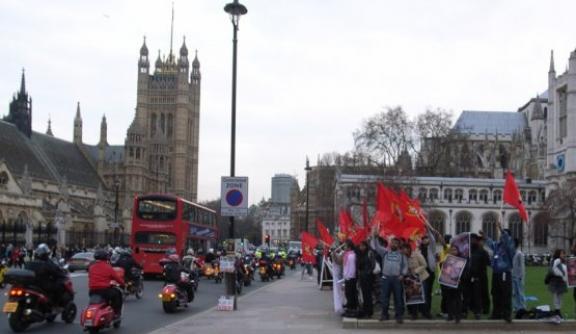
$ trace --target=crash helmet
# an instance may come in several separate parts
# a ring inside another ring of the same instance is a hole
[[[180,257],[176,254],[170,254],[168,257],[169,260],[173,262],[180,262]]]
[[[50,249],[47,244],[43,243],[42,243],[40,244],[39,244],[35,251],[35,254],[38,259],[44,260],[48,260],[50,252]]]
[[[166,250],[166,256],[169,257],[171,256],[169,255],[176,255],[177,253],[175,248],[170,248]]]
[[[194,250],[191,248],[190,247],[187,251],[187,255],[194,256]]]
[[[94,259],[96,260],[100,260],[104,261],[108,260],[109,256],[109,252],[105,249],[100,248],[94,251]]]

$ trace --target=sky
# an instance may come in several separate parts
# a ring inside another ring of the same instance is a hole
[[[452,110],[456,118],[462,110],[515,111],[532,97],[546,89],[550,50],[554,50],[557,73],[565,69],[570,53],[576,46],[576,31],[573,25],[576,1],[560,0],[550,3],[534,0],[423,0],[415,1],[359,0],[242,0],[249,12],[241,19],[239,35],[236,175],[250,177],[249,201],[253,203],[270,196],[271,177],[278,172],[296,176],[303,185],[306,155],[314,165],[318,155],[329,152],[344,152],[353,148],[353,131],[362,125],[362,121],[386,107],[400,105],[413,117],[431,107]],[[0,115],[6,114],[12,94],[18,90],[22,68],[26,69],[27,88],[33,99],[33,129],[44,132],[51,117],[54,136],[71,140],[76,102],[81,101],[84,141],[93,145],[98,142],[100,120],[105,113],[108,120],[108,142],[123,145],[127,129],[134,116],[138,54],[144,35],[153,60],[161,48],[163,55],[169,52],[171,1],[167,0],[1,0],[0,5],[0,104]],[[189,51],[198,50],[202,75],[199,178],[199,201],[219,198],[221,176],[229,174],[232,26],[223,8],[229,0],[175,0],[174,50],[179,50],[184,34]]]

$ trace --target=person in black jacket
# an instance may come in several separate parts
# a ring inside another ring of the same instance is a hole
[[[64,282],[66,279],[66,274],[58,265],[50,260],[50,248],[44,243],[38,246],[35,252],[35,259],[26,263],[25,268],[34,272],[36,276],[35,278],[36,284],[39,287],[45,292],[53,305],[60,305],[63,301],[63,296],[65,291]]]
[[[362,303],[358,318],[371,318],[373,314],[373,293],[374,277],[373,273],[375,265],[374,253],[371,251],[367,241],[363,241],[357,248],[357,274],[362,295]]]
[[[125,280],[135,283],[139,283],[138,282],[139,277],[136,277],[132,272],[132,268],[142,269],[142,266],[138,263],[137,263],[133,257],[130,249],[120,251],[117,258],[112,265],[116,267],[120,267],[124,270]]]
[[[484,302],[482,293],[483,289],[482,284],[482,280],[487,274],[487,268],[490,264],[490,257],[486,250],[482,247],[479,236],[475,234],[471,234],[471,245],[469,265],[467,263],[467,276],[463,278],[464,308],[465,312],[470,311],[473,313],[476,320],[480,319]]]

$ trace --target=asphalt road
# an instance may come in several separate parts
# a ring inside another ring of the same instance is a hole
[[[215,306],[220,295],[224,294],[224,284],[216,284],[212,281],[201,279],[199,287],[194,300],[188,308],[173,314],[164,314],[158,294],[162,286],[162,281],[145,280],[144,296],[140,301],[131,296],[125,301],[122,325],[118,330],[107,330],[103,333],[126,334],[146,333]],[[27,329],[25,333],[78,333],[82,332],[79,322],[78,314],[74,323],[69,325],[64,324],[59,317],[53,324],[42,323],[33,325]],[[87,275],[83,273],[73,273],[72,278],[76,293],[75,299],[79,312],[88,304]],[[5,314],[0,314],[0,333],[11,333]],[[242,295],[269,283],[261,283],[256,273],[257,278],[249,288],[243,287]],[[0,297],[0,306],[5,304],[6,296],[2,293]],[[287,275],[292,274],[287,270]],[[238,305],[241,307],[241,300]],[[2,291],[6,292],[7,288]]]

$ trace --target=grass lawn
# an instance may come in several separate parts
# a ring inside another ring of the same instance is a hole
[[[548,305],[552,306],[552,297],[545,284],[544,283],[544,278],[549,268],[545,266],[527,266],[526,269],[525,296],[533,296],[537,298],[537,301],[527,302],[527,308],[530,309],[539,305]],[[573,289],[570,288],[567,293],[563,295],[562,313],[565,318],[573,319],[575,316],[575,305],[573,297]],[[432,299],[433,303],[433,314],[438,314],[440,311],[440,305],[441,295],[433,295]],[[439,288],[437,280],[434,287],[434,292]],[[491,272],[489,272],[488,277],[491,282]]]

